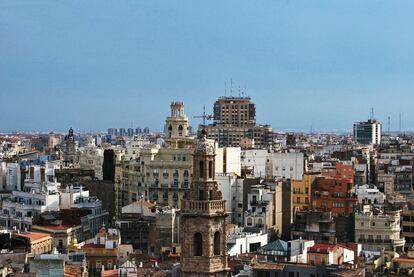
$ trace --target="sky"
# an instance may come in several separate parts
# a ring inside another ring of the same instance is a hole
[[[72,126],[76,131],[105,130],[110,127],[149,127],[153,130],[162,130],[166,117],[169,113],[169,103],[174,100],[184,101],[187,115],[195,128],[200,121],[192,117],[202,113],[204,104],[211,114],[216,98],[230,93],[230,79],[233,83],[233,96],[237,96],[241,90],[256,103],[258,123],[272,125],[275,131],[309,131],[311,127],[316,131],[351,130],[353,121],[367,120],[372,106],[376,117],[387,127],[387,117],[391,116],[391,129],[397,130],[400,111],[403,130],[414,130],[414,27],[414,0],[395,1],[277,0],[266,1],[220,0],[199,1],[189,0],[148,1],[132,0],[35,0],[0,0],[0,131],[23,130],[55,131],[66,130]]]

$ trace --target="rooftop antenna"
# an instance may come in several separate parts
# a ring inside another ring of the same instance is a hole
[[[401,112],[399,112],[399,133],[400,135],[402,130],[401,125]]]
[[[225,85],[224,83],[225,87],[224,89],[225,91],[225,96],[227,96],[227,83],[225,80]]]
[[[238,89],[239,93],[239,98],[241,95],[241,89],[239,85]]]
[[[194,116],[194,118],[202,118],[203,120],[203,126],[206,126],[206,120],[210,120],[213,119],[213,115],[207,114],[206,113],[206,108],[204,104],[203,108],[203,112],[202,115]]]
[[[230,90],[230,96],[232,96],[233,90],[233,85],[232,78],[229,80],[231,81]]]
[[[371,107],[370,115],[370,119],[373,120],[374,118],[374,109],[375,108]]]
[[[391,125],[390,120],[390,116],[388,116],[388,135],[390,135],[390,123]]]
[[[247,86],[245,82],[245,84],[243,94],[244,97],[246,93],[247,96]]]

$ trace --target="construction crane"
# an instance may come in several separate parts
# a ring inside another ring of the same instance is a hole
[[[203,120],[203,126],[206,126],[206,120],[211,120],[215,117],[212,116],[214,115],[206,114],[206,108],[204,104],[203,109],[203,113],[202,115],[194,116],[194,118],[202,118]]]

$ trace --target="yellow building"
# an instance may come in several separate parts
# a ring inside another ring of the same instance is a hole
[[[292,180],[291,182],[292,198],[292,208],[293,212],[297,211],[298,210],[309,210],[311,198],[311,191],[312,185],[319,173],[305,173],[303,176],[303,180]]]

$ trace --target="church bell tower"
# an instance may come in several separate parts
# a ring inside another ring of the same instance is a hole
[[[206,131],[202,130],[201,137],[197,141],[193,156],[193,178],[189,192],[182,201],[181,220],[181,267],[182,277],[223,277],[228,276],[226,241],[226,201],[222,199],[222,195],[215,180],[215,149],[214,142],[206,139]]]

